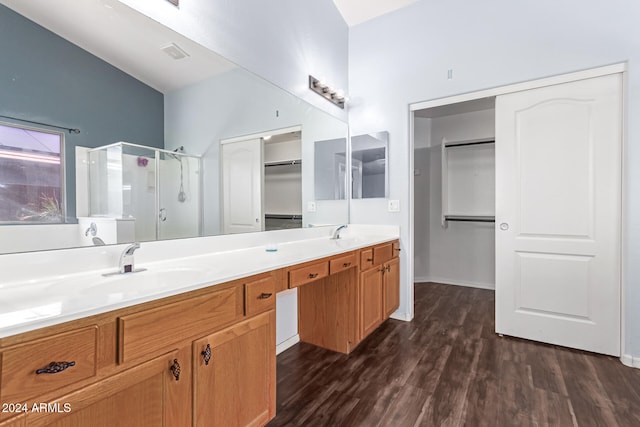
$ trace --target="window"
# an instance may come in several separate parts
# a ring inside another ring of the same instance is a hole
[[[64,142],[63,134],[49,131],[27,128],[6,124],[0,124],[0,223],[61,223],[64,219],[63,186],[64,178],[62,157]]]

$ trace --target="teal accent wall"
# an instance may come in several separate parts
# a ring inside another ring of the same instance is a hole
[[[96,147],[120,141],[124,141],[164,149],[164,97],[161,93],[77,46],[18,14],[5,6],[0,4],[0,115],[15,117],[67,127],[81,129],[80,135],[65,132],[66,192],[66,213],[68,222],[75,222],[75,146]],[[12,123],[52,130],[56,129],[0,118],[0,122]]]

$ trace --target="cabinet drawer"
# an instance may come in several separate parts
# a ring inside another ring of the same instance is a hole
[[[96,361],[97,327],[93,326],[52,336],[4,350],[0,356],[2,361],[0,379],[0,402],[5,403],[12,403],[25,402],[30,399],[86,379],[96,375]],[[58,371],[53,373],[49,371]]]
[[[289,270],[289,287],[292,288],[297,287],[328,276],[329,269],[329,265],[327,261],[311,264],[300,268]]]
[[[393,258],[393,243],[389,243],[380,245],[373,248],[374,265],[379,265],[388,261]]]
[[[356,253],[350,253],[350,254],[336,258],[330,260],[329,268],[330,274],[334,274],[348,269],[357,266],[357,258]]]
[[[269,277],[263,279],[250,282],[244,284],[245,304],[245,316],[250,317],[271,309],[275,309],[275,302],[276,298],[275,293],[275,281],[273,277]]]
[[[140,358],[149,359],[166,349],[170,349],[188,337],[208,333],[237,319],[242,318],[242,291],[240,285],[210,292],[204,295],[118,318],[119,364]]]
[[[374,265],[373,250],[374,249],[367,249],[361,251],[361,255],[360,264],[361,270],[366,270]]]

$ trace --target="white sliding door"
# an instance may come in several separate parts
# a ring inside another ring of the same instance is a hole
[[[262,140],[258,138],[239,142],[227,143],[221,145],[222,168],[223,230],[225,234],[263,231],[264,220],[262,194],[264,168],[262,158]]]
[[[617,356],[620,352],[620,281],[621,187],[621,74],[610,75],[498,96],[496,102],[496,332],[518,337]]]

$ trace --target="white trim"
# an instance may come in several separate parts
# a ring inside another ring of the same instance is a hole
[[[414,255],[415,251],[414,244],[414,232],[415,228],[414,221],[414,212],[415,208],[414,197],[414,134],[415,126],[414,115],[410,110],[408,123],[409,127],[409,166],[407,171],[409,179],[409,226],[407,236],[407,244],[408,250],[404,253],[407,253],[406,259],[406,272],[404,272],[407,294],[407,311],[405,315],[409,321],[413,319],[415,314],[415,304],[414,297],[415,293],[413,280],[415,273],[414,268]]]
[[[395,311],[390,317],[391,318],[397,320],[408,322],[410,322],[413,320],[413,316],[411,313]]]
[[[528,81],[472,92],[460,94],[448,97],[414,103],[409,105],[411,111],[419,110],[483,98],[493,97],[510,93],[570,82],[580,80],[612,74],[625,72],[627,68],[626,62],[564,74]]]
[[[626,354],[623,354],[620,358],[621,363],[622,363],[627,366],[640,369],[640,357],[634,357],[630,355]]]
[[[625,273],[624,269],[625,249],[625,223],[626,217],[625,212],[627,185],[625,162],[627,162],[626,155],[626,147],[628,131],[627,125],[628,121],[626,116],[628,109],[628,98],[627,94],[628,84],[628,72],[622,72],[622,85],[621,89],[622,97],[621,114],[622,118],[621,151],[621,196],[620,239],[620,277],[620,347],[621,361],[627,351],[626,328],[626,317],[627,313],[625,301],[626,297],[625,286]]]
[[[469,281],[461,281],[448,279],[444,278],[430,277],[416,277],[414,281],[415,283],[426,282],[432,282],[441,284],[459,286],[477,288],[482,289],[495,290],[495,284]]]
[[[251,134],[223,139],[220,140],[220,145],[224,144],[238,142],[247,140],[252,139],[256,139],[271,135],[277,135],[291,132],[302,131],[302,127],[303,126],[299,125],[283,128]]]
[[[280,354],[281,353],[290,348],[296,344],[300,342],[300,338],[299,334],[297,334],[280,343],[276,346],[276,355]]]

